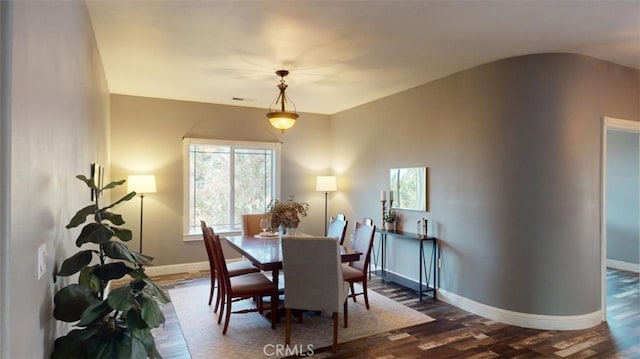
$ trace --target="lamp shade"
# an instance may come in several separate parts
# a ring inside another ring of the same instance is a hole
[[[294,126],[297,118],[300,116],[290,112],[285,112],[281,111],[279,112],[271,112],[267,114],[267,116],[272,126],[282,131],[286,130]]]
[[[153,193],[157,192],[156,187],[155,175],[129,175],[127,180],[128,186],[128,192],[134,191],[140,194],[149,193]]]
[[[318,191],[325,192],[329,192],[336,191],[337,189],[336,177],[334,176],[317,176],[316,186],[316,190]]]

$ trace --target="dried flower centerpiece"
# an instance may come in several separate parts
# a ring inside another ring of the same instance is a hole
[[[309,204],[305,202],[298,202],[294,201],[294,197],[290,196],[288,200],[284,202],[277,200],[273,200],[269,205],[267,214],[270,216],[272,228],[277,228],[281,225],[286,228],[297,228],[300,221],[300,216],[305,217],[309,208]]]

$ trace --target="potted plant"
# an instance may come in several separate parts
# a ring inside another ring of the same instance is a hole
[[[385,230],[394,230],[394,224],[396,220],[396,213],[391,208],[384,212],[385,213],[383,217]]]
[[[159,305],[169,302],[169,296],[146,275],[143,266],[151,263],[153,258],[130,250],[124,243],[132,240],[132,231],[119,227],[125,223],[121,215],[111,212],[113,207],[134,197],[136,193],[132,191],[114,203],[101,207],[102,192],[124,184],[125,180],[116,181],[103,186],[102,181],[80,175],[76,177],[85,183],[91,190],[93,203],[79,210],[65,228],[71,229],[84,224],[75,244],[80,248],[87,247],[68,258],[63,262],[56,276],[69,276],[79,273],[78,282],[61,288],[54,296],[54,318],[67,322],[75,322],[75,328],[65,335],[56,339],[52,358],[159,358],[151,331],[165,321]],[[128,275],[131,279],[126,285],[112,289],[106,296],[106,291],[110,281],[120,279]]]
[[[305,202],[296,202],[293,196],[291,196],[285,203],[278,200],[274,200],[269,204],[267,214],[270,216],[272,228],[277,228],[281,226],[288,232],[291,231],[295,232],[298,227],[300,220],[300,216],[306,217],[309,209],[309,204]]]

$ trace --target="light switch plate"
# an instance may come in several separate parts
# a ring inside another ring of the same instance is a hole
[[[37,252],[37,278],[38,280],[42,278],[46,272],[46,243],[38,247]]]

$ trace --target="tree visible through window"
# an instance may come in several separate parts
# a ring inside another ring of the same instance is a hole
[[[279,143],[236,142],[192,139],[185,139],[185,179],[187,183],[185,187],[185,220],[187,234],[198,234],[200,230],[200,220],[204,220],[218,232],[240,231],[242,214],[251,213],[265,213],[269,203],[276,197],[278,174]]]

